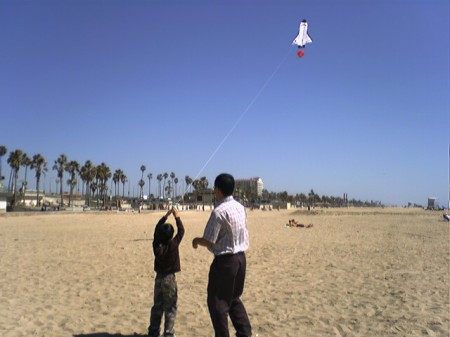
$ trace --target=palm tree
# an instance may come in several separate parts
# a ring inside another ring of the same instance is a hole
[[[122,196],[124,199],[125,184],[127,181],[128,183],[128,179],[126,175],[124,173],[121,178],[121,181],[123,185],[123,192]]]
[[[174,187],[175,194],[175,199],[177,196],[177,185],[179,181],[177,177],[174,178],[174,182],[175,188]]]
[[[209,182],[207,178],[205,177],[201,177],[200,181],[201,181],[202,198],[203,209],[204,211],[204,191],[208,188]]]
[[[190,176],[186,175],[185,177],[186,189],[187,191],[192,184],[193,182],[193,180]]]
[[[158,173],[157,178],[159,185],[159,198],[161,198],[161,182],[163,178],[163,174],[159,174]]]
[[[202,203],[204,207],[204,195],[203,197],[204,192],[208,187],[209,183],[207,178],[206,177],[202,177],[199,179],[197,179],[192,182],[192,185],[196,191],[197,199],[199,194],[203,195],[202,196]]]
[[[310,206],[314,206],[315,204],[315,193],[313,189],[311,189],[311,190],[308,194],[308,202]]]
[[[25,171],[23,187],[23,195],[25,195],[27,184],[27,175],[28,167],[31,166],[32,162],[31,158],[25,153],[23,153],[22,156],[21,162],[21,166],[23,166],[25,167]]]
[[[89,186],[90,189],[92,193],[92,195],[95,195],[96,190],[97,192],[98,186],[98,185],[96,181],[93,181]],[[88,198],[88,205],[90,208],[90,201]],[[97,207],[98,205],[98,200],[97,202]]]
[[[302,207],[307,203],[307,197],[304,193],[300,193],[299,197]]]
[[[143,178],[144,173],[146,169],[146,167],[145,165],[141,165],[140,169],[141,171],[141,178],[138,184],[140,187],[140,198],[142,201],[143,197],[143,187],[145,184],[145,182]]]
[[[163,189],[163,193],[165,190],[166,180],[169,176],[167,172],[166,171],[163,175],[164,180]],[[164,195],[164,200],[166,197],[166,195]]]
[[[198,197],[200,193],[201,188],[201,184],[199,179],[195,179],[194,181],[193,179],[192,185],[194,189],[195,195],[195,203],[197,206]]]
[[[53,169],[57,171],[57,175],[60,181],[60,206],[63,206],[63,179],[66,163],[67,165],[67,156],[63,154],[62,154],[55,160],[54,164]]]
[[[100,182],[100,187],[99,185],[101,196],[103,199],[103,205],[106,206],[106,201],[107,183],[108,179],[112,176],[111,172],[109,168],[106,164],[102,162],[97,168],[97,177]]]
[[[145,181],[142,179],[141,178],[138,182],[138,187],[139,185],[141,193],[140,198],[142,204],[143,196],[143,188],[145,184]]]
[[[174,180],[175,176],[176,176],[174,172],[172,172],[171,171],[170,176],[172,183],[172,187],[174,184]],[[174,195],[173,196],[174,190],[173,188],[172,191],[172,199]]]
[[[90,185],[96,177],[96,173],[97,169],[95,165],[89,160],[87,160],[80,170],[80,176],[82,180],[85,184],[85,188],[88,200],[88,207],[90,207],[90,197],[92,189],[91,190]],[[95,192],[96,188],[94,191]]]
[[[22,150],[18,149],[16,150],[10,153],[10,154],[6,162],[10,165],[12,174],[13,174],[14,179],[13,186],[13,191],[14,195],[12,203],[14,206],[17,200],[17,185],[18,175],[22,160],[23,153]]]
[[[169,197],[172,191],[172,182],[170,179],[167,183],[167,186],[165,188],[165,194],[166,196],[169,195]]]
[[[35,154],[33,157],[32,162],[30,168],[35,170],[37,197],[36,202],[37,206],[40,206],[39,191],[39,185],[42,172],[43,173],[47,172],[47,162],[45,158],[40,154]],[[45,191],[45,186],[44,188],[44,193]],[[45,185],[45,181],[44,179],[44,183]]]
[[[73,190],[77,183],[77,178],[76,180],[77,175],[80,170],[80,166],[78,162],[74,160],[72,160],[66,164],[65,169],[69,174],[70,176],[67,182],[70,188],[69,199],[69,206],[72,206],[72,200]]]
[[[192,190],[192,186],[193,180],[190,176],[186,175],[185,178],[186,187],[185,192],[185,193],[189,190],[190,186]],[[184,196],[183,194],[183,198],[184,200]]]
[[[6,146],[2,146],[4,145],[0,146],[0,188],[2,185],[2,181],[4,180],[4,176],[2,174],[2,157],[7,153],[7,149]]]
[[[121,178],[123,175],[123,171],[120,169],[116,169],[116,170],[113,175],[113,180],[115,187],[115,191],[116,200],[119,193],[120,195],[120,186]]]
[[[151,180],[153,176],[152,177],[152,173],[149,173],[147,176],[147,177],[149,181],[149,192],[148,194],[150,199],[151,194],[151,190],[150,188],[151,184]]]

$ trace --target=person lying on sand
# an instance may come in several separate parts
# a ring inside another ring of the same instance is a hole
[[[290,219],[288,225],[287,223],[286,227],[300,227],[309,228],[313,227],[313,224],[310,224],[306,225],[296,222],[295,219]]]

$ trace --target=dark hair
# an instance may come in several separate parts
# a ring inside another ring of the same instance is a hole
[[[230,196],[233,194],[235,186],[235,181],[232,175],[226,173],[222,173],[216,177],[214,184],[214,187],[217,188],[223,193],[224,197]]]
[[[158,233],[158,237],[160,241],[164,244],[167,244],[172,238],[174,233],[174,229],[172,225],[169,223],[165,223],[159,227]]]

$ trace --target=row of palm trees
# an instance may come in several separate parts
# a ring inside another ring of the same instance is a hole
[[[301,193],[293,195],[289,195],[287,191],[279,192],[270,192],[264,189],[262,198],[265,200],[279,200],[284,202],[288,202],[293,204],[297,204],[313,206],[336,207],[344,207],[348,206],[359,207],[380,207],[385,206],[379,201],[364,201],[353,198],[349,200],[347,193],[344,193],[343,196],[330,196],[324,195],[320,196],[312,188],[308,194]]]
[[[105,206],[108,195],[108,181],[112,178],[116,200],[120,197],[120,185],[122,185],[122,198],[125,198],[125,185],[128,181],[128,177],[122,169],[116,169],[113,174],[109,167],[103,161],[100,165],[96,165],[88,159],[83,166],[73,159],[69,161],[66,155],[62,154],[54,162],[52,169],[56,171],[59,185],[60,204],[63,205],[63,188],[64,174],[68,173],[68,178],[66,182],[69,187],[69,205],[72,204],[73,192],[80,178],[83,184],[82,193],[86,198],[88,206],[90,206],[92,196],[97,196]],[[17,184],[20,168],[25,167],[24,179],[21,191],[21,195],[25,194],[27,186],[27,179],[28,169],[34,170],[36,179],[37,205],[40,206],[40,182],[42,174],[48,173],[47,160],[40,154],[36,154],[31,157],[19,149],[10,152],[7,161],[11,169],[8,184],[8,191],[13,192],[13,203],[18,203],[18,191]],[[340,207],[348,205],[361,206],[381,206],[381,202],[377,201],[366,202],[353,199],[349,201],[346,194],[342,197],[320,196],[312,190],[307,195],[302,193],[290,196],[287,192],[271,192],[263,190],[262,200],[278,200],[312,206],[317,204],[328,205],[332,207]],[[203,194],[208,188],[209,183],[207,178],[193,179],[189,176],[185,176],[186,191],[179,197],[177,194],[179,180],[174,172],[157,174],[158,188],[158,199],[165,199],[170,197],[174,199],[183,199],[188,192],[192,193],[193,187],[196,196]],[[258,198],[254,191],[246,191],[236,188],[235,194],[239,199],[254,203]],[[145,183],[144,174],[147,169],[145,165],[140,165],[141,179],[137,182],[140,189],[139,199],[143,200]],[[0,146],[0,183],[5,180],[2,174],[2,159],[7,153],[6,146]],[[149,173],[145,176],[148,180],[148,197],[152,196],[150,190],[153,174]]]
[[[86,196],[88,205],[90,206],[91,198],[96,192],[98,198],[103,201],[104,206],[108,195],[108,182],[111,177],[114,184],[114,194],[117,199],[120,195],[120,186],[122,183],[122,198],[125,198],[125,185],[128,181],[128,177],[122,169],[116,169],[113,174],[109,167],[103,162],[99,165],[95,165],[91,160],[87,160],[84,165],[80,165],[76,160],[69,160],[65,154],[61,154],[54,162],[52,169],[56,172],[59,184],[60,204],[63,205],[63,188],[64,174],[68,173],[68,178],[66,182],[69,187],[69,204],[71,206],[74,189],[77,185],[79,176],[83,184],[82,193]],[[27,184],[27,173],[29,168],[35,171],[37,198],[37,205],[40,206],[39,189],[41,176],[48,172],[47,161],[41,154],[37,154],[30,158],[26,153],[19,149],[10,152],[7,161],[11,169],[8,185],[8,191],[13,191],[13,204],[18,203],[18,190],[17,185],[20,167],[25,167],[25,175],[22,187],[21,194],[25,195]],[[177,193],[179,180],[176,176],[174,172],[158,174],[156,178],[159,186],[158,193],[159,198],[165,199],[171,197],[175,199],[178,197]],[[206,177],[194,180],[189,176],[185,176],[186,192],[193,187],[197,193],[204,191],[208,186],[208,181]],[[141,165],[141,179],[137,182],[140,189],[140,199],[143,200],[145,183],[144,176],[146,169],[146,165]],[[6,155],[7,151],[6,146],[0,146],[0,182],[4,180],[1,169],[2,157]],[[151,197],[150,187],[153,174],[149,172],[146,176],[149,184],[148,195]]]

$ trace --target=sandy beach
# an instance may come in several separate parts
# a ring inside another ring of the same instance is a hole
[[[243,300],[247,308],[255,337],[390,336],[449,336],[449,223],[444,221],[440,212],[391,208],[387,209],[329,209],[310,212],[296,210],[268,211],[248,211],[250,247],[247,253],[248,272]],[[10,216],[0,216],[0,336],[9,337],[30,336],[65,337],[145,336],[149,321],[149,311],[152,305],[154,277],[151,245],[154,226],[164,212],[134,213],[63,213]],[[177,276],[179,292],[178,312],[175,328],[178,337],[213,337],[213,332],[206,304],[207,277],[212,255],[205,249],[193,250],[191,240],[202,233],[210,212],[185,211],[180,213],[187,231],[180,248],[182,270]],[[285,224],[293,218],[304,224],[313,224],[312,228],[286,228]]]

